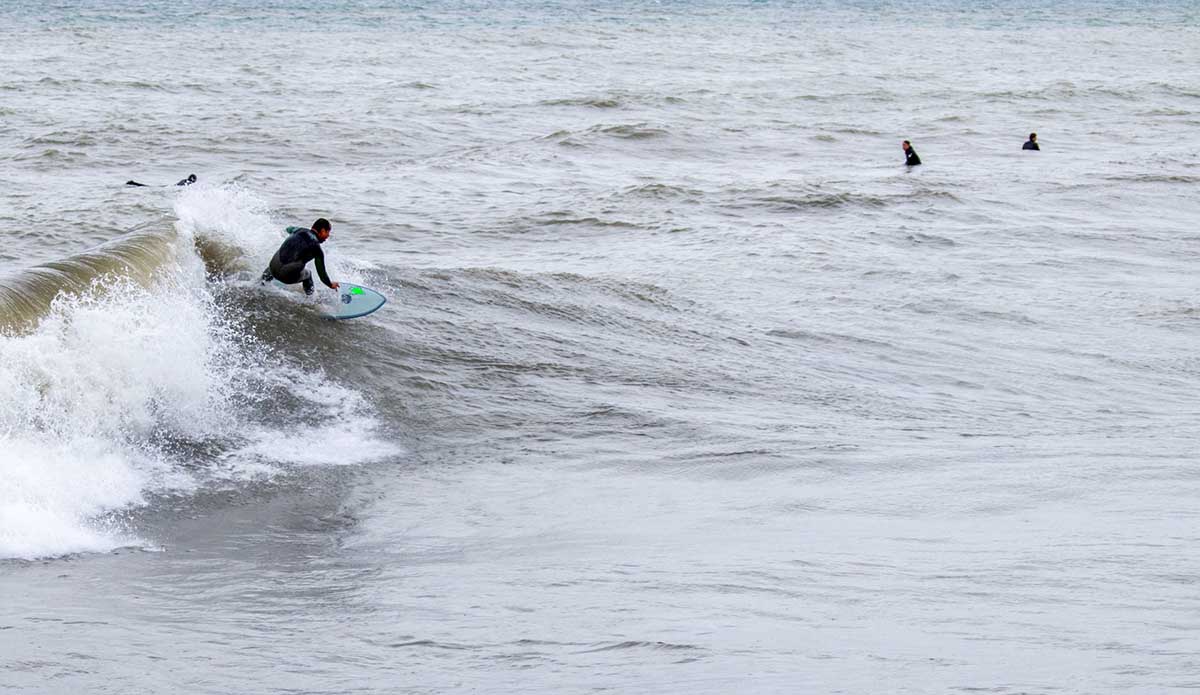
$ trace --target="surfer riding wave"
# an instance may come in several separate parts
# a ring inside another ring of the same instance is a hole
[[[267,269],[262,274],[261,281],[264,285],[273,279],[285,284],[302,283],[305,293],[311,296],[315,290],[311,272],[306,267],[309,261],[314,261],[318,276],[323,284],[335,290],[339,289],[339,283],[330,281],[326,271],[321,244],[329,238],[331,231],[331,224],[326,218],[319,218],[313,223],[312,228],[294,227],[287,227],[288,236],[272,258]]]

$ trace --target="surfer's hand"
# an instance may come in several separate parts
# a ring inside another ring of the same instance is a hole
[[[336,290],[339,289],[340,283],[336,282],[332,282],[331,284],[331,288]]]

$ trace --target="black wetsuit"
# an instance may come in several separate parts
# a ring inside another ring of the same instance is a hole
[[[276,279],[286,284],[302,283],[306,293],[312,294],[314,286],[311,274],[305,267],[309,261],[315,261],[315,266],[320,280],[327,286],[332,288],[332,284],[326,272],[323,253],[320,246],[322,243],[313,230],[301,227],[287,227],[288,237],[271,259],[268,269],[263,272],[262,279],[264,283]]]
[[[911,166],[920,165],[921,161],[914,148],[910,146],[906,151],[906,165]]]
[[[1022,150],[1036,150],[1040,151],[1040,147],[1034,140],[1029,140],[1024,143]]]

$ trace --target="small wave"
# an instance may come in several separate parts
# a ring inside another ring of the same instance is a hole
[[[765,332],[768,336],[795,340],[816,342],[825,344],[833,342],[833,338],[827,335],[799,329],[772,329]]]
[[[646,649],[659,651],[702,650],[703,648],[696,645],[656,641],[646,641],[631,640],[613,643],[601,643],[588,649],[582,650],[578,653],[592,653],[623,650]]]
[[[579,107],[599,109],[614,109],[634,105],[652,106],[673,105],[685,103],[685,99],[672,95],[665,95],[652,91],[635,91],[620,89],[613,89],[600,94],[587,94],[547,99],[537,102],[537,106],[558,106]]]
[[[645,139],[665,137],[669,133],[665,128],[655,127],[644,124],[630,124],[628,125],[598,126],[589,131],[609,136],[627,139]]]
[[[881,131],[865,128],[850,126],[846,127],[840,127],[828,128],[832,131],[841,134],[850,135],[880,136],[884,134]]]
[[[621,102],[617,97],[579,97],[555,99],[542,101],[540,104],[546,106],[578,106],[603,109],[609,109],[618,108],[622,106]]]
[[[1142,112],[1136,115],[1143,117],[1185,117],[1193,115],[1193,112],[1175,108],[1166,108],[1165,107]]]
[[[937,188],[919,188],[904,194],[879,195],[853,190],[829,190],[834,187],[826,184],[804,186],[789,182],[779,181],[755,188],[730,187],[722,190],[722,196],[728,200],[722,207],[737,209],[758,207],[791,213],[804,210],[837,209],[845,208],[880,209],[895,205],[925,200],[945,200],[961,202],[957,196],[948,190]]]
[[[1029,316],[1020,312],[1012,311],[983,310],[976,313],[966,313],[962,314],[967,320],[980,320],[988,322],[1004,322],[1027,326],[1031,326],[1038,325],[1038,322]]]
[[[26,145],[59,145],[90,146],[96,144],[96,140],[88,134],[79,133],[75,133],[67,131],[56,131],[54,132],[26,139],[23,144]]]
[[[769,196],[757,198],[756,202],[764,204],[765,206],[781,210],[799,210],[817,208],[838,208],[847,206],[871,208],[880,208],[887,205],[887,201],[881,197],[845,192],[838,193],[813,194],[801,196]]]
[[[535,226],[579,225],[583,226],[621,228],[638,228],[637,224],[618,220],[603,219],[592,216],[580,217],[568,212],[552,212],[528,219],[529,223]]]
[[[444,642],[428,639],[416,639],[392,643],[386,646],[393,648],[410,648],[415,647],[449,650],[470,650],[476,648],[471,645]]]
[[[168,91],[167,86],[157,83],[149,82],[138,80],[130,80],[128,81],[110,82],[105,82],[103,86],[118,86],[135,89],[159,91]]]
[[[1028,100],[1033,101],[1060,101],[1079,98],[1104,97],[1126,101],[1136,101],[1142,98],[1137,91],[1098,85],[1085,86],[1066,81],[1061,81],[1044,88],[1024,90],[1003,90],[982,92],[979,96],[985,99],[1004,102]]]
[[[1187,85],[1179,85],[1167,83],[1156,82],[1151,85],[1169,95],[1179,97],[1184,97],[1200,99],[1200,91],[1193,86]]]
[[[1200,317],[1200,307],[1180,302],[1168,307],[1147,309],[1135,312],[1135,316],[1141,319],[1170,322],[1179,319],[1185,319],[1189,331],[1193,321]]]
[[[539,291],[556,293],[566,291],[578,294],[582,290],[610,294],[641,303],[651,304],[660,308],[677,306],[666,289],[649,283],[621,279],[587,276],[568,272],[527,274],[496,268],[467,268],[455,271],[454,276],[438,272],[433,276],[445,279],[462,278],[495,282],[514,289],[534,289]]]
[[[908,241],[914,245],[929,246],[927,245],[951,247],[958,245],[955,241],[949,238],[937,235],[924,233],[913,233],[906,237]]]
[[[1177,174],[1133,174],[1129,175],[1106,176],[1105,180],[1109,181],[1129,183],[1161,183],[1194,185],[1200,182],[1200,176],[1195,175]]]
[[[534,317],[577,325],[600,326],[609,331],[617,327],[629,333],[641,332],[657,335],[669,332],[681,341],[695,340],[695,335],[683,335],[689,330],[671,317],[692,307],[689,302],[655,285],[614,278],[585,276],[569,273],[526,274],[495,268],[466,268],[431,273],[427,279],[440,281],[430,285],[428,291],[453,296],[472,304],[513,310],[525,318]],[[554,371],[573,371],[575,367],[568,364],[544,364],[524,365],[508,364],[511,369],[550,369]]]
[[[701,190],[682,186],[659,183],[650,183],[634,186],[630,186],[622,190],[619,195],[626,196],[661,200],[678,199],[698,199],[704,194]]]
[[[60,164],[84,160],[88,159],[88,155],[82,152],[68,151],[54,147],[38,151],[25,154],[12,155],[11,159],[15,161],[35,162],[39,160],[45,160],[52,163]]]
[[[556,141],[561,145],[574,147],[585,146],[589,140],[599,137],[615,138],[625,140],[646,140],[662,138],[668,136],[669,132],[666,128],[654,126],[646,123],[634,124],[599,124],[581,131],[559,130],[541,139]]]
[[[623,279],[600,278],[570,273],[553,273],[543,276],[557,282],[578,287],[584,286],[596,291],[608,293],[634,302],[652,305],[659,309],[678,310],[680,304],[672,294],[662,287],[653,284]]]
[[[883,197],[847,191],[826,191],[814,189],[793,192],[764,194],[761,190],[752,190],[732,189],[724,192],[734,199],[722,206],[733,209],[742,209],[750,207],[764,208],[780,212],[794,212],[808,210],[835,209],[850,207],[876,209],[888,206],[889,200]]]
[[[901,197],[906,200],[946,200],[958,203],[962,202],[958,196],[948,190],[929,188],[918,188],[909,193]]]
[[[952,316],[963,321],[973,323],[1008,323],[1023,326],[1035,326],[1039,324],[1035,319],[1021,312],[1009,310],[977,309],[970,307],[963,307],[957,303],[949,300],[927,300],[906,303],[902,305],[903,309],[919,314],[928,315],[941,315]]]
[[[67,79],[45,76],[36,81],[36,84],[44,86],[77,89],[83,87],[99,87],[109,89],[119,88],[151,91],[172,91],[167,85],[139,80],[117,80],[101,79],[89,80],[74,78]]]
[[[767,336],[814,342],[825,344],[844,342],[865,346],[892,349],[896,347],[891,343],[871,338],[837,333],[821,333],[798,329],[772,329],[766,332]]]

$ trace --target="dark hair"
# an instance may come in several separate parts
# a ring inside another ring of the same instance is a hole
[[[1036,138],[1036,132],[1032,132],[1029,137],[1030,137],[1031,140],[1035,138]]]
[[[904,139],[903,144],[911,144],[910,141]]]
[[[313,231],[323,231],[321,230],[330,231],[331,229],[331,225],[329,221],[325,218],[319,218],[313,223],[312,227]]]

